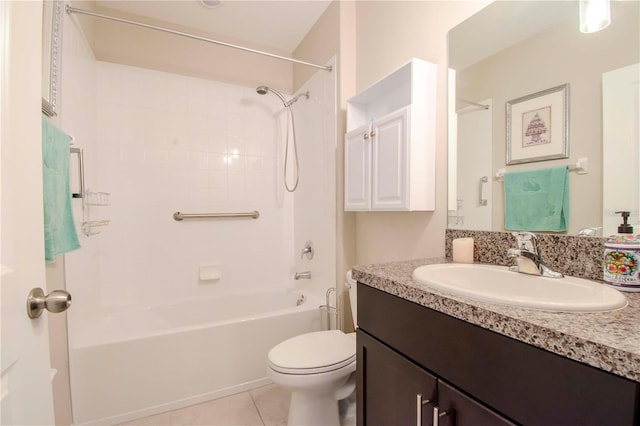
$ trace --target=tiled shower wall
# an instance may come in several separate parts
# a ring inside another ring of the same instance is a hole
[[[96,127],[97,170],[87,170],[87,174],[97,173],[97,186],[90,190],[111,192],[109,206],[89,207],[90,220],[108,219],[112,222],[93,238],[99,242],[97,279],[74,290],[74,297],[80,306],[82,299],[106,310],[134,305],[155,305],[253,288],[286,286],[292,269],[293,209],[292,196],[282,190],[279,160],[283,146],[284,116],[281,104],[266,96],[259,96],[254,89],[109,63],[97,62]],[[241,212],[260,211],[260,219],[201,220],[177,222],[172,217],[173,213]],[[198,272],[200,264],[218,264],[223,277],[215,281],[200,281]]]

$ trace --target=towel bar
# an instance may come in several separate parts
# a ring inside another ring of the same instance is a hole
[[[580,175],[584,174],[588,174],[588,158],[579,158],[576,163],[568,165],[569,171],[573,171]],[[503,181],[504,175],[506,173],[506,169],[502,168],[497,171],[495,175],[495,179],[499,181]]]
[[[173,218],[177,221],[181,221],[185,219],[208,219],[231,218],[250,218],[257,219],[260,215],[258,211],[255,211],[243,213],[207,213],[185,214],[178,211],[173,214]]]

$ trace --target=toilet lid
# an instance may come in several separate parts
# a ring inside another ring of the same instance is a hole
[[[269,365],[276,371],[293,374],[311,374],[335,370],[343,367],[355,361],[356,355],[356,347],[355,340],[339,330],[329,330],[300,335],[286,340],[272,348],[268,355]]]

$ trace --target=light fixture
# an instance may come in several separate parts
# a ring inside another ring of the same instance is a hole
[[[599,31],[610,25],[610,0],[579,0],[580,26],[580,31],[583,33],[591,33]]]

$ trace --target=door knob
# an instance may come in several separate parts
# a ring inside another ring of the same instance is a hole
[[[62,312],[68,309],[71,304],[72,299],[70,294],[63,290],[54,290],[45,296],[44,291],[40,288],[34,288],[29,293],[27,300],[27,313],[30,318],[34,319],[39,317],[46,308],[49,312],[56,313]]]

